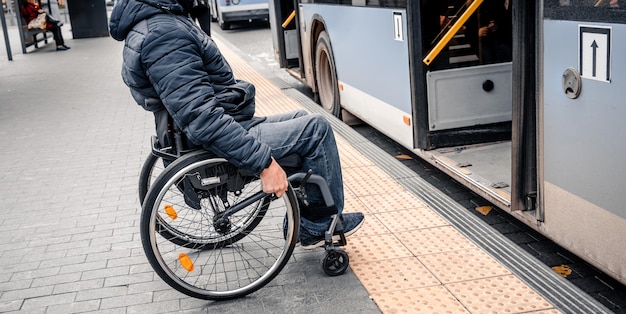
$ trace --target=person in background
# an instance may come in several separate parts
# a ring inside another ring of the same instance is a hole
[[[512,57],[512,14],[510,0],[485,0],[466,24],[466,35],[480,60],[481,64],[486,64],[511,61]],[[470,0],[468,5],[474,0]]]
[[[56,45],[56,51],[63,51],[68,50],[71,48],[65,44],[61,31],[61,27],[63,23],[53,18],[46,14],[46,30],[52,32]],[[39,14],[45,14],[46,12],[40,8],[39,4],[34,0],[21,0],[20,11],[21,15],[25,20],[27,24],[36,19]]]
[[[211,17],[208,2],[208,0],[194,0],[194,5],[190,11],[190,15],[193,19],[197,21],[203,31],[209,36],[211,36]]]

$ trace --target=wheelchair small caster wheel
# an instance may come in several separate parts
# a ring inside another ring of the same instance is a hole
[[[325,273],[330,276],[337,276],[343,274],[347,270],[349,263],[349,258],[347,253],[343,251],[333,250],[332,251],[328,251],[322,262],[322,266]]]

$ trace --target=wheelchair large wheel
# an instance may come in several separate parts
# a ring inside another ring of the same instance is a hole
[[[142,205],[150,187],[154,183],[156,179],[164,170],[163,159],[154,155],[150,153],[144,162],[139,177],[138,187],[139,201]]]
[[[212,158],[205,151],[185,155],[167,167],[151,187],[146,197],[141,215],[140,230],[143,247],[148,260],[155,271],[164,281],[177,290],[190,296],[204,299],[217,300],[236,298],[256,291],[274,278],[288,262],[296,243],[299,226],[299,213],[295,196],[291,188],[280,199],[261,193],[261,182],[256,178],[243,175],[238,170],[221,158]],[[188,198],[190,188],[196,196],[196,202]]]

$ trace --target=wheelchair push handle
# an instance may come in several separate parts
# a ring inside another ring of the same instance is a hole
[[[288,181],[293,184],[294,183],[299,182],[299,186],[297,189],[298,193],[302,193],[303,199],[301,198],[306,205],[308,205],[308,201],[306,201],[306,193],[304,187],[306,183],[316,184],[319,188],[321,193],[326,207],[330,207],[334,206],[334,201],[331,194],[327,181],[322,177],[318,175],[312,173],[312,169],[306,172],[308,173],[297,173],[292,175],[288,177]]]

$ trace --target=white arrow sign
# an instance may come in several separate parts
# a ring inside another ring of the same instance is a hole
[[[611,27],[585,26],[580,25],[579,28],[580,39],[579,44],[580,71],[581,77],[591,79],[610,82],[611,58]]]

